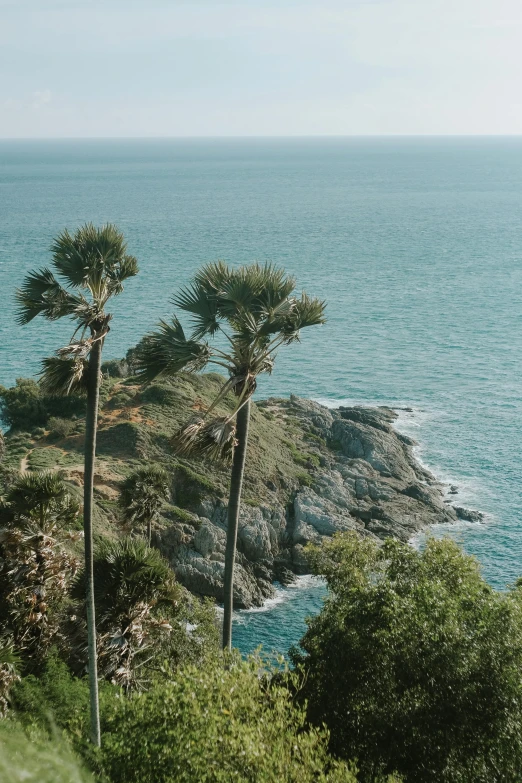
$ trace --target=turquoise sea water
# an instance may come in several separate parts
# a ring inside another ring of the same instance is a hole
[[[28,270],[47,263],[50,239],[65,226],[72,228],[87,220],[117,222],[128,238],[129,248],[139,259],[142,271],[119,300],[106,349],[106,358],[119,356],[162,316],[170,314],[169,298],[202,262],[222,258],[232,263],[271,259],[296,273],[299,286],[328,300],[328,324],[305,335],[302,345],[279,356],[273,376],[260,381],[258,396],[295,393],[333,404],[352,402],[413,407],[398,424],[420,442],[419,457],[440,477],[459,486],[458,502],[486,511],[486,520],[480,525],[457,525],[447,530],[480,559],[487,579],[501,588],[522,574],[521,412],[522,395],[522,138],[351,139],[254,140],[0,141],[0,384],[37,372],[39,361],[70,337],[67,324],[35,324],[22,328],[13,325],[13,291]],[[260,643],[283,651],[303,633],[303,615],[319,609],[324,589],[306,580],[281,593],[264,612],[239,613],[234,638],[244,651]]]

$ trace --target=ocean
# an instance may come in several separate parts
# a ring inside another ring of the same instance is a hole
[[[481,524],[461,523],[433,532],[457,538],[480,561],[485,577],[501,590],[522,574],[521,410],[522,406],[522,137],[377,138],[0,141],[0,384],[37,373],[40,360],[65,342],[71,331],[67,323],[37,323],[21,328],[14,323],[13,291],[29,270],[48,264],[50,240],[64,227],[74,228],[84,221],[117,223],[127,236],[129,251],[139,258],[141,271],[117,302],[104,357],[119,357],[172,308],[169,300],[202,263],[220,258],[232,263],[271,260],[295,274],[298,288],[328,300],[328,324],[304,334],[302,344],[280,351],[273,376],[260,379],[257,396],[299,394],[331,405],[358,403],[412,408],[399,419],[398,427],[418,439],[417,455],[441,480],[459,486],[455,501],[486,513]],[[302,636],[305,616],[320,610],[325,586],[305,577],[293,588],[281,589],[263,611],[237,613],[234,641],[245,652],[258,646],[284,652]]]

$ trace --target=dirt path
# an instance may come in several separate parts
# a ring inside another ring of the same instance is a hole
[[[28,467],[28,460],[30,455],[34,449],[32,449],[21,459],[20,464],[20,473],[23,474],[27,472],[28,472],[29,468]]]

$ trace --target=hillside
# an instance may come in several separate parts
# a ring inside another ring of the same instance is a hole
[[[356,529],[362,534],[382,538],[392,535],[404,540],[427,525],[456,520],[457,512],[444,499],[442,486],[415,461],[412,452],[413,441],[392,429],[396,414],[388,408],[341,408],[335,411],[293,396],[288,399],[267,399],[252,405],[252,419],[238,541],[235,602],[239,606],[259,605],[273,593],[272,581],[290,582],[294,574],[308,571],[303,546],[339,530]],[[217,374],[192,375],[180,373],[175,380],[140,386],[134,378],[106,378],[103,382],[95,480],[96,535],[114,537],[130,532],[121,520],[117,502],[120,481],[137,467],[152,462],[162,463],[171,477],[171,502],[165,505],[154,526],[153,543],[168,557],[180,581],[194,593],[222,598],[229,466],[175,456],[171,437],[191,416],[208,408],[224,380]],[[43,427],[33,427],[29,433],[13,428],[6,436],[5,468],[18,470],[59,469],[80,493],[83,479],[83,416],[63,406],[64,417],[50,416]],[[223,415],[232,410],[233,400],[226,398],[216,412]]]

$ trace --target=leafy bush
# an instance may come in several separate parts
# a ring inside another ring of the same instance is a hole
[[[308,621],[308,629],[301,642],[303,652],[293,651],[293,661],[302,667],[305,683],[301,696],[308,698],[308,717],[316,724],[326,723],[331,732],[330,749],[346,758],[357,758],[364,781],[373,781],[375,774],[396,771],[407,781],[442,783],[501,781],[505,783],[519,781],[522,767],[522,589],[500,594],[486,584],[474,559],[465,555],[453,541],[429,541],[422,554],[396,541],[387,541],[381,548],[374,541],[346,534],[308,552],[315,572],[325,576],[332,593],[319,616]]]
[[[47,425],[50,431],[49,437],[53,439],[60,439],[65,438],[72,433],[75,428],[75,423],[73,420],[56,417],[50,417]]]
[[[34,380],[21,378],[16,380],[16,385],[11,388],[0,387],[0,416],[7,426],[13,429],[30,426],[41,426],[45,424],[47,419],[47,414],[44,407],[39,386]]]
[[[31,379],[20,378],[16,380],[16,385],[10,388],[0,387],[0,417],[7,426],[12,429],[29,429],[46,426],[49,417],[56,416],[64,418],[69,417],[75,414],[80,415],[85,412],[85,399],[74,395],[62,398],[43,394],[40,385]]]
[[[126,378],[129,374],[129,367],[127,363],[124,359],[111,359],[113,360],[108,360],[102,363],[101,368],[102,375],[112,378]]]
[[[28,729],[38,728],[52,733],[54,727],[58,727],[73,741],[82,741],[89,736],[89,693],[87,679],[74,677],[70,672],[67,666],[59,657],[58,651],[55,647],[50,652],[38,676],[28,675],[22,678],[12,689],[12,704],[19,721]],[[102,702],[108,686],[102,683],[101,692]]]
[[[28,737],[20,727],[9,721],[1,721],[0,726],[0,782],[5,783],[93,783],[93,777],[82,769],[70,750],[65,744],[55,739],[51,743],[47,737]]]
[[[226,783],[230,781],[263,783],[308,782],[354,783],[356,778],[346,765],[331,758],[327,751],[327,734],[324,730],[306,729],[304,711],[295,707],[289,691],[281,685],[273,684],[260,675],[261,660],[252,659],[247,662],[236,660],[229,666],[188,667],[144,693],[119,701],[107,719],[102,751],[104,765],[112,783]]]

